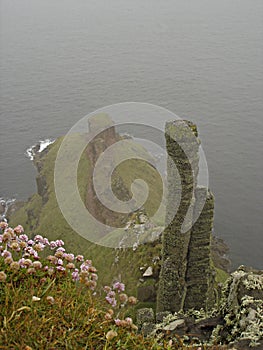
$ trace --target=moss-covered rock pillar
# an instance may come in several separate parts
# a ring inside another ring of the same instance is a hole
[[[197,181],[199,157],[199,142],[197,132],[195,125],[190,122],[179,120],[167,123],[165,132],[167,153],[168,153],[167,168],[168,193],[166,219],[166,228],[163,234],[162,263],[157,299],[157,312],[167,311],[174,312],[180,310],[183,306],[186,293],[186,277],[188,253],[188,249],[190,240],[192,217],[192,213],[194,202],[194,194]]]
[[[202,309],[200,308],[208,309],[212,307],[215,301],[214,288],[214,271],[211,266],[211,241],[213,225],[214,211],[214,197],[208,189],[204,187],[197,187],[195,191],[195,198],[194,217],[197,218],[192,227],[189,245],[186,279],[187,292],[184,302],[184,309]]]

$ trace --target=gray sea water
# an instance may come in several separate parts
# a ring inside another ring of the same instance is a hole
[[[66,133],[80,118],[96,109],[110,104],[127,101],[147,102],[165,107],[182,117],[186,117],[197,123],[209,168],[210,186],[216,198],[215,233],[225,239],[231,250],[230,255],[234,267],[242,263],[262,268],[263,196],[263,164],[262,160],[263,138],[263,104],[262,99],[263,83],[263,21],[263,0],[191,0],[187,1],[173,0],[73,0],[0,0],[1,18],[0,102],[1,110],[0,143],[1,151],[0,174],[0,197],[25,199],[35,191],[35,169],[24,153],[28,147],[42,139],[55,138]]]

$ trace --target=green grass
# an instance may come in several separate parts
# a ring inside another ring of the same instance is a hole
[[[219,283],[223,283],[221,284],[225,283],[225,281],[229,278],[229,274],[223,270],[218,268],[215,268],[216,272],[216,282]]]
[[[130,318],[129,323],[127,317],[134,317],[137,307],[153,307],[153,304],[134,305],[130,300],[121,307],[121,294],[116,292],[117,305],[112,307],[105,301],[105,293],[101,287],[90,288],[90,283],[96,271],[90,262],[85,261],[90,270],[81,269],[81,264],[76,257],[70,257],[79,271],[80,279],[76,282],[71,279],[72,268],[68,264],[67,255],[60,251],[51,250],[47,245],[38,254],[38,259],[30,255],[26,260],[32,265],[27,267],[18,263],[31,246],[37,251],[39,245],[36,241],[32,243],[25,243],[17,229],[12,230],[9,226],[2,237],[2,252],[5,248],[9,254],[8,258],[0,254],[0,349],[50,350],[57,349],[73,350],[77,349],[104,350],[123,349],[121,350],[146,349],[158,350],[185,349],[181,340],[175,337],[167,338],[164,332],[163,337],[145,337],[139,333],[138,328]],[[63,262],[64,272],[57,269],[58,264],[52,260],[60,258]],[[117,318],[123,323],[119,326],[115,321]],[[187,349],[196,349],[196,347],[187,347]],[[208,349],[207,345],[202,349]],[[220,347],[213,347],[214,350]],[[45,255],[44,250],[48,250]]]

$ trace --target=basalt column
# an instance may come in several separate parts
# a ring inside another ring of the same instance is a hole
[[[163,233],[162,264],[160,275],[157,302],[157,312],[168,311],[173,312],[178,311],[182,308],[186,294],[186,278],[188,253],[191,231],[192,216],[194,203],[194,194],[197,181],[199,156],[199,142],[195,125],[189,122],[180,120],[166,123],[166,132],[165,130],[167,154],[168,152],[167,169],[168,192],[166,220],[166,228]]]

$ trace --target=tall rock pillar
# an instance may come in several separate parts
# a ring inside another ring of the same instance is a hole
[[[187,292],[184,302],[184,309],[192,309],[211,308],[215,301],[214,291],[213,287],[214,283],[214,271],[211,266],[211,241],[213,225],[214,209],[214,196],[206,187],[197,187],[195,193],[195,198],[196,198],[194,210],[194,217],[197,218],[192,227],[190,240],[189,244],[186,279]]]
[[[195,125],[190,122],[182,121],[175,121],[166,123],[166,144],[168,156],[167,169],[168,193],[166,215],[166,228],[163,233],[162,261],[157,298],[157,312],[167,311],[172,312],[193,308],[197,309],[204,308],[213,304],[213,271],[211,267],[210,250],[212,228],[213,226],[214,198],[208,188],[197,187],[197,183],[199,156],[199,141]],[[209,299],[210,305],[206,304]]]
[[[166,123],[166,129],[165,131],[167,154],[168,152],[167,169],[168,193],[166,219],[166,228],[163,233],[162,264],[159,281],[159,285],[157,299],[157,312],[166,311],[174,312],[180,310],[182,307],[186,292],[186,276],[188,252],[188,248],[190,240],[192,219],[191,214],[193,209],[194,199],[194,194],[197,181],[199,157],[199,142],[197,138],[197,131],[195,125],[190,122],[180,120]],[[175,208],[178,210],[174,216]]]

